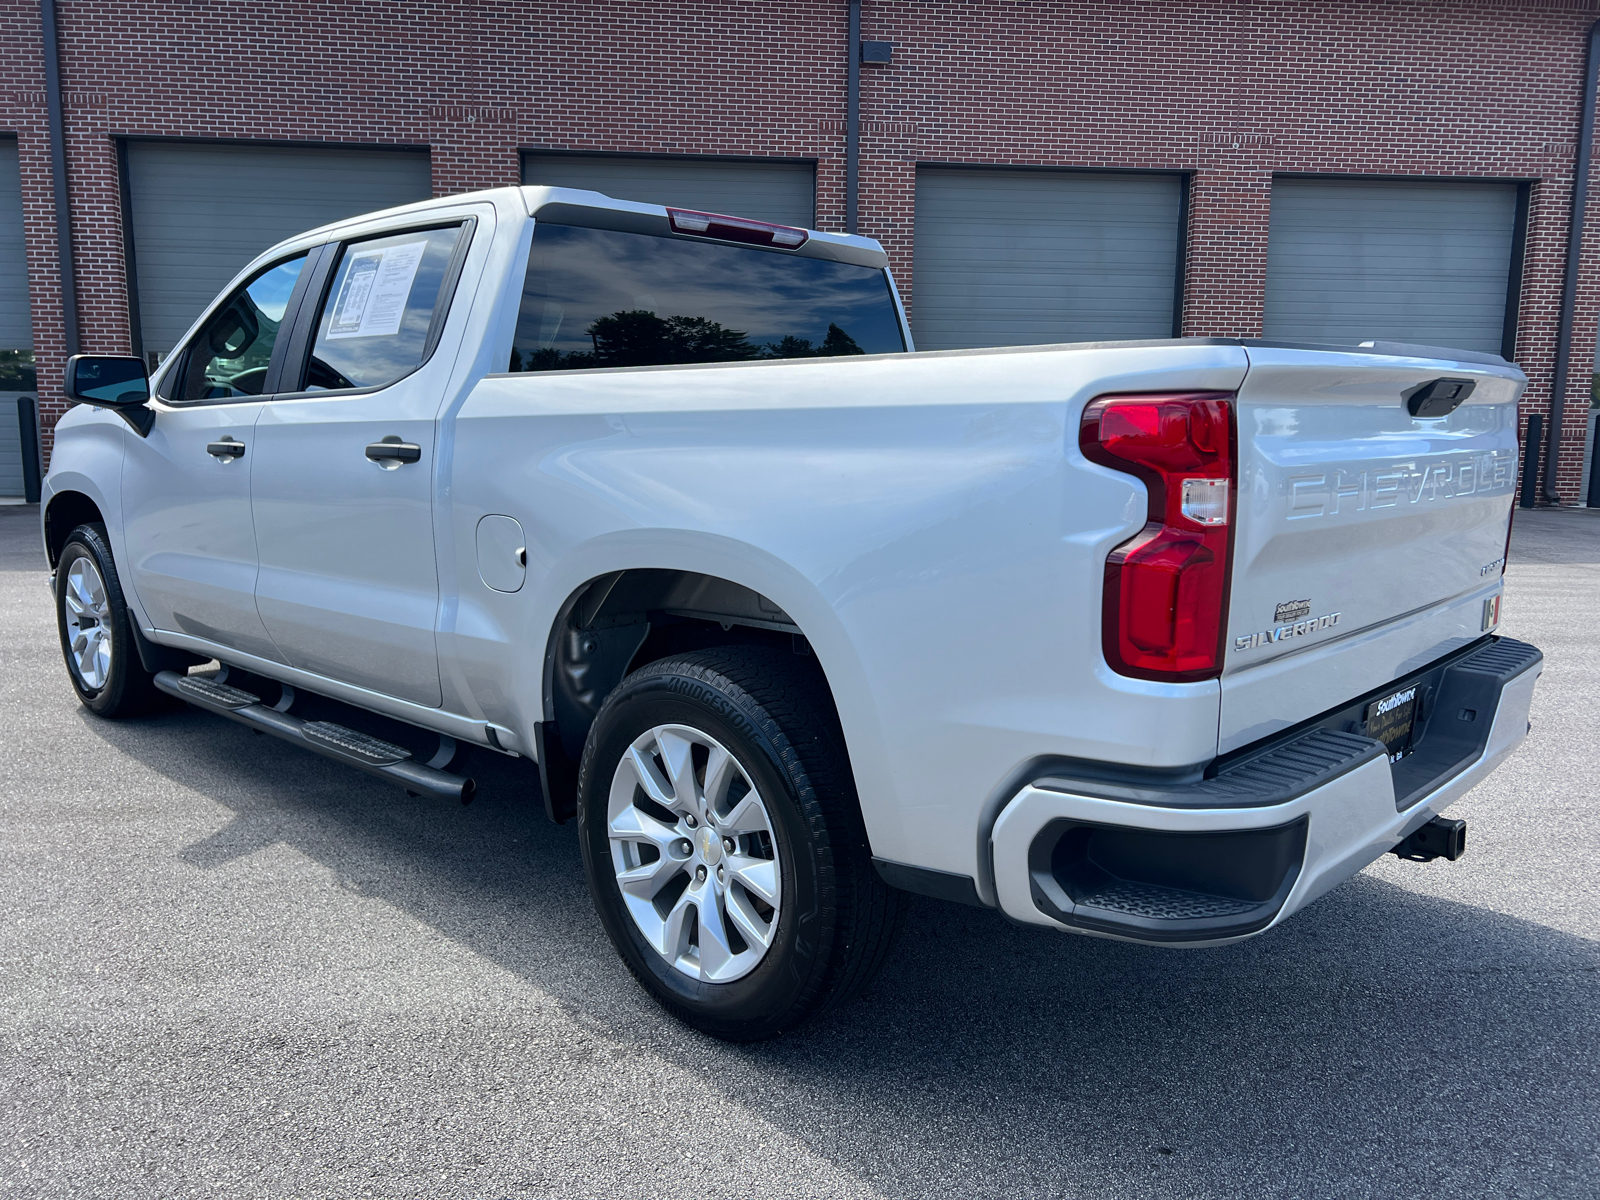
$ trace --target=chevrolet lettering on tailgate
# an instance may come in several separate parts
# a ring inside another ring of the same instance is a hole
[[[1511,449],[1465,455],[1455,455],[1431,461],[1415,460],[1374,469],[1344,470],[1299,474],[1290,478],[1288,493],[1289,520],[1299,520],[1476,495],[1493,495],[1512,490],[1515,474],[1515,455]]]

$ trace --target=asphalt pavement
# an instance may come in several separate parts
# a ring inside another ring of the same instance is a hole
[[[77,704],[61,664],[33,507],[0,507],[0,1197],[431,1197],[505,1198],[1068,1197],[1079,1198],[1594,1197],[1600,1189],[1600,734],[1600,512],[1523,512],[1517,518],[1502,631],[1539,644],[1548,659],[1523,751],[1451,811],[1471,821],[1468,856],[1424,865],[1386,858],[1277,930],[1235,947],[1182,953],[1017,928],[989,912],[918,899],[887,969],[855,1004],[790,1036],[750,1048],[723,1045],[669,1021],[634,984],[608,945],[585,892],[574,830],[545,822],[530,766],[485,755],[473,806],[441,806],[194,710],[120,723],[96,720]]]

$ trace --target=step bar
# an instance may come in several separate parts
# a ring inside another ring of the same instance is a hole
[[[473,779],[444,771],[457,754],[456,740],[441,734],[439,751],[426,764],[416,762],[409,750],[330,722],[305,720],[290,713],[295,697],[294,688],[283,684],[283,696],[276,705],[266,706],[258,696],[226,683],[226,669],[217,676],[188,676],[169,670],[157,673],[153,681],[160,690],[197,707],[306,748],[321,755],[385,779],[419,795],[470,803],[477,789]]]

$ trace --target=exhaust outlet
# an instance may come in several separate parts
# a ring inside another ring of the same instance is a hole
[[[1394,846],[1392,853],[1409,861],[1426,862],[1442,857],[1452,862],[1461,858],[1465,851],[1467,824],[1465,820],[1451,819],[1436,816]]]

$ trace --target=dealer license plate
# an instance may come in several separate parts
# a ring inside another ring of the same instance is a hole
[[[1411,752],[1413,728],[1418,695],[1421,689],[1414,684],[1368,704],[1365,713],[1366,734],[1384,743],[1391,762],[1396,762]]]

